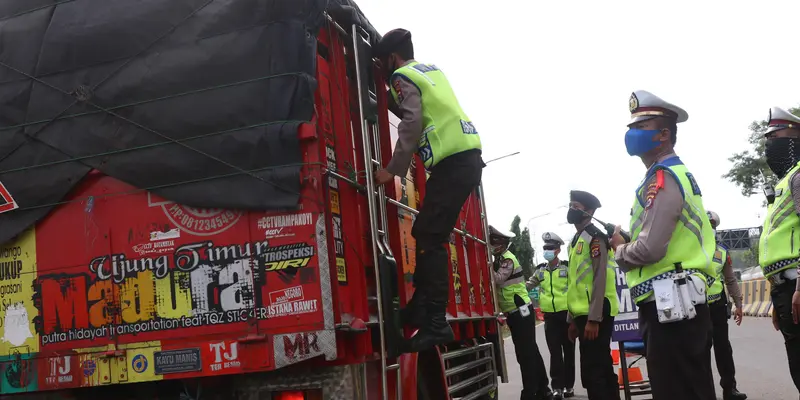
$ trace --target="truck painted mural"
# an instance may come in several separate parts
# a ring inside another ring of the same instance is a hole
[[[238,211],[196,209],[168,202],[142,190],[135,194],[106,196],[102,193],[131,193],[135,188],[100,174],[87,179],[72,201],[15,240],[0,247],[1,367],[2,393],[154,380],[173,374],[177,377],[239,373],[248,369],[273,369],[321,355],[333,360],[337,354],[332,329],[332,316],[323,312],[323,302],[330,302],[330,273],[324,212],[313,201],[303,205],[301,210],[288,213],[255,213]]]

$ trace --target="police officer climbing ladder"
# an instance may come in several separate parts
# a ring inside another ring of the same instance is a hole
[[[415,153],[421,158],[430,175],[426,185],[426,194],[412,229],[412,235],[416,241],[416,266],[414,274],[415,291],[406,308],[401,311],[401,319],[406,326],[420,327],[419,332],[402,346],[404,352],[416,352],[454,341],[454,334],[446,319],[446,308],[449,294],[448,255],[443,245],[448,241],[465,201],[480,183],[484,164],[481,158],[481,141],[474,126],[461,108],[443,72],[434,66],[415,62],[411,33],[403,29],[396,29],[387,33],[376,46],[374,55],[380,58],[385,70],[390,74],[390,93],[401,119],[398,129],[398,137],[393,156],[385,169],[378,170],[375,175],[376,183],[380,185],[392,182],[396,176],[405,176]]]
[[[567,316],[568,268],[567,262],[559,259],[560,249],[565,243],[555,232],[546,232],[541,236],[544,242],[543,251],[543,256],[547,262],[538,265],[528,283],[529,288],[538,287],[540,295],[539,304],[544,316],[545,329],[545,335],[550,355],[550,369],[551,383],[554,393],[554,400],[574,397],[575,367],[575,343],[569,339],[568,331],[569,325]]]
[[[710,361],[711,323],[705,288],[714,283],[714,272],[710,257],[715,251],[714,233],[703,206],[700,188],[693,176],[674,151],[677,138],[677,124],[689,119],[686,111],[646,91],[636,91],[630,96],[629,107],[631,118],[625,138],[625,144],[629,154],[640,158],[647,169],[642,183],[635,191],[630,228],[631,242],[626,244],[618,226],[611,239],[616,261],[626,275],[631,294],[639,309],[640,327],[645,341],[647,366],[654,400],[711,400],[716,398]]]
[[[800,183],[800,129],[800,118],[780,108],[774,107],[770,111],[768,128],[765,134],[766,140],[765,153],[768,165],[780,180],[775,187],[775,198],[773,203],[769,205],[759,244],[759,263],[765,276],[771,283],[771,296],[773,304],[773,325],[783,333],[790,372],[795,385],[800,391],[800,320],[800,281],[798,277],[800,242]]]

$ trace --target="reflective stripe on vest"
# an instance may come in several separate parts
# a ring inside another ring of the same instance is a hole
[[[594,279],[590,246],[593,238],[589,233],[583,231],[574,246],[570,243],[569,262],[569,273],[568,306],[570,314],[574,317],[588,315],[592,296]],[[610,316],[618,315],[619,307],[616,286],[616,264],[612,253],[609,249],[606,276],[606,281],[604,297],[610,301]]]
[[[795,206],[791,193],[791,181],[793,177],[800,169],[800,164],[793,167],[779,182],[775,188],[776,198],[772,205],[768,205],[768,210],[759,243],[759,263],[766,278],[784,270],[800,266],[800,243],[798,243],[800,232],[800,218],[795,211]]]
[[[723,279],[722,277],[723,273],[723,269],[727,259],[727,250],[718,244],[711,262],[715,273],[713,283],[709,283],[708,296],[708,303],[712,303],[720,299],[724,290]]]
[[[445,75],[434,65],[427,65],[412,61],[394,72],[393,77],[399,76],[411,82],[417,87],[421,94],[423,118],[423,133],[418,144],[418,154],[422,160],[426,169],[431,168],[449,156],[462,152],[475,149],[481,149],[481,143],[478,133],[473,124],[462,109]],[[401,101],[394,85],[391,85],[391,92],[398,105]]]
[[[539,282],[540,293],[539,304],[540,309],[544,312],[551,313],[565,311],[568,309],[567,300],[567,295],[569,282],[568,277],[568,266],[564,265],[560,265],[551,271],[546,264],[536,272]]]
[[[500,287],[500,298],[498,302],[502,312],[507,313],[518,308],[514,299],[515,295],[521,297],[524,303],[531,303],[520,264],[514,254],[507,250],[499,259],[500,264],[505,259],[511,259],[514,265],[514,269],[511,275],[506,281],[498,284]]]
[[[625,274],[635,303],[639,303],[652,293],[652,281],[671,278],[676,263],[680,263],[686,272],[700,271],[697,275],[709,285],[713,283],[715,275],[711,260],[716,244],[714,232],[702,203],[702,196],[699,187],[690,172],[677,156],[668,159],[651,167],[642,183],[637,190],[632,212],[632,218],[630,226],[632,240],[637,240],[644,222],[645,200],[648,188],[645,186],[650,178],[659,171],[671,174],[678,183],[684,199],[681,214],[671,237],[665,257],[654,264],[632,269]]]

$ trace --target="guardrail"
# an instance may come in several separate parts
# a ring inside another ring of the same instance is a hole
[[[744,314],[748,316],[765,317],[771,316],[772,310],[772,303],[770,295],[770,291],[771,287],[770,282],[764,279],[757,279],[755,280],[749,280],[740,282],[740,286],[743,294],[743,308]]]

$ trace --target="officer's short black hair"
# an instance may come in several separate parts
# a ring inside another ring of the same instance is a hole
[[[410,38],[398,44],[393,53],[399,54],[397,55],[405,60],[410,60],[414,59],[414,50],[412,41]]]
[[[673,147],[676,143],[677,139],[677,123],[675,119],[669,118],[658,118],[659,129],[668,129],[670,132],[670,140]]]

